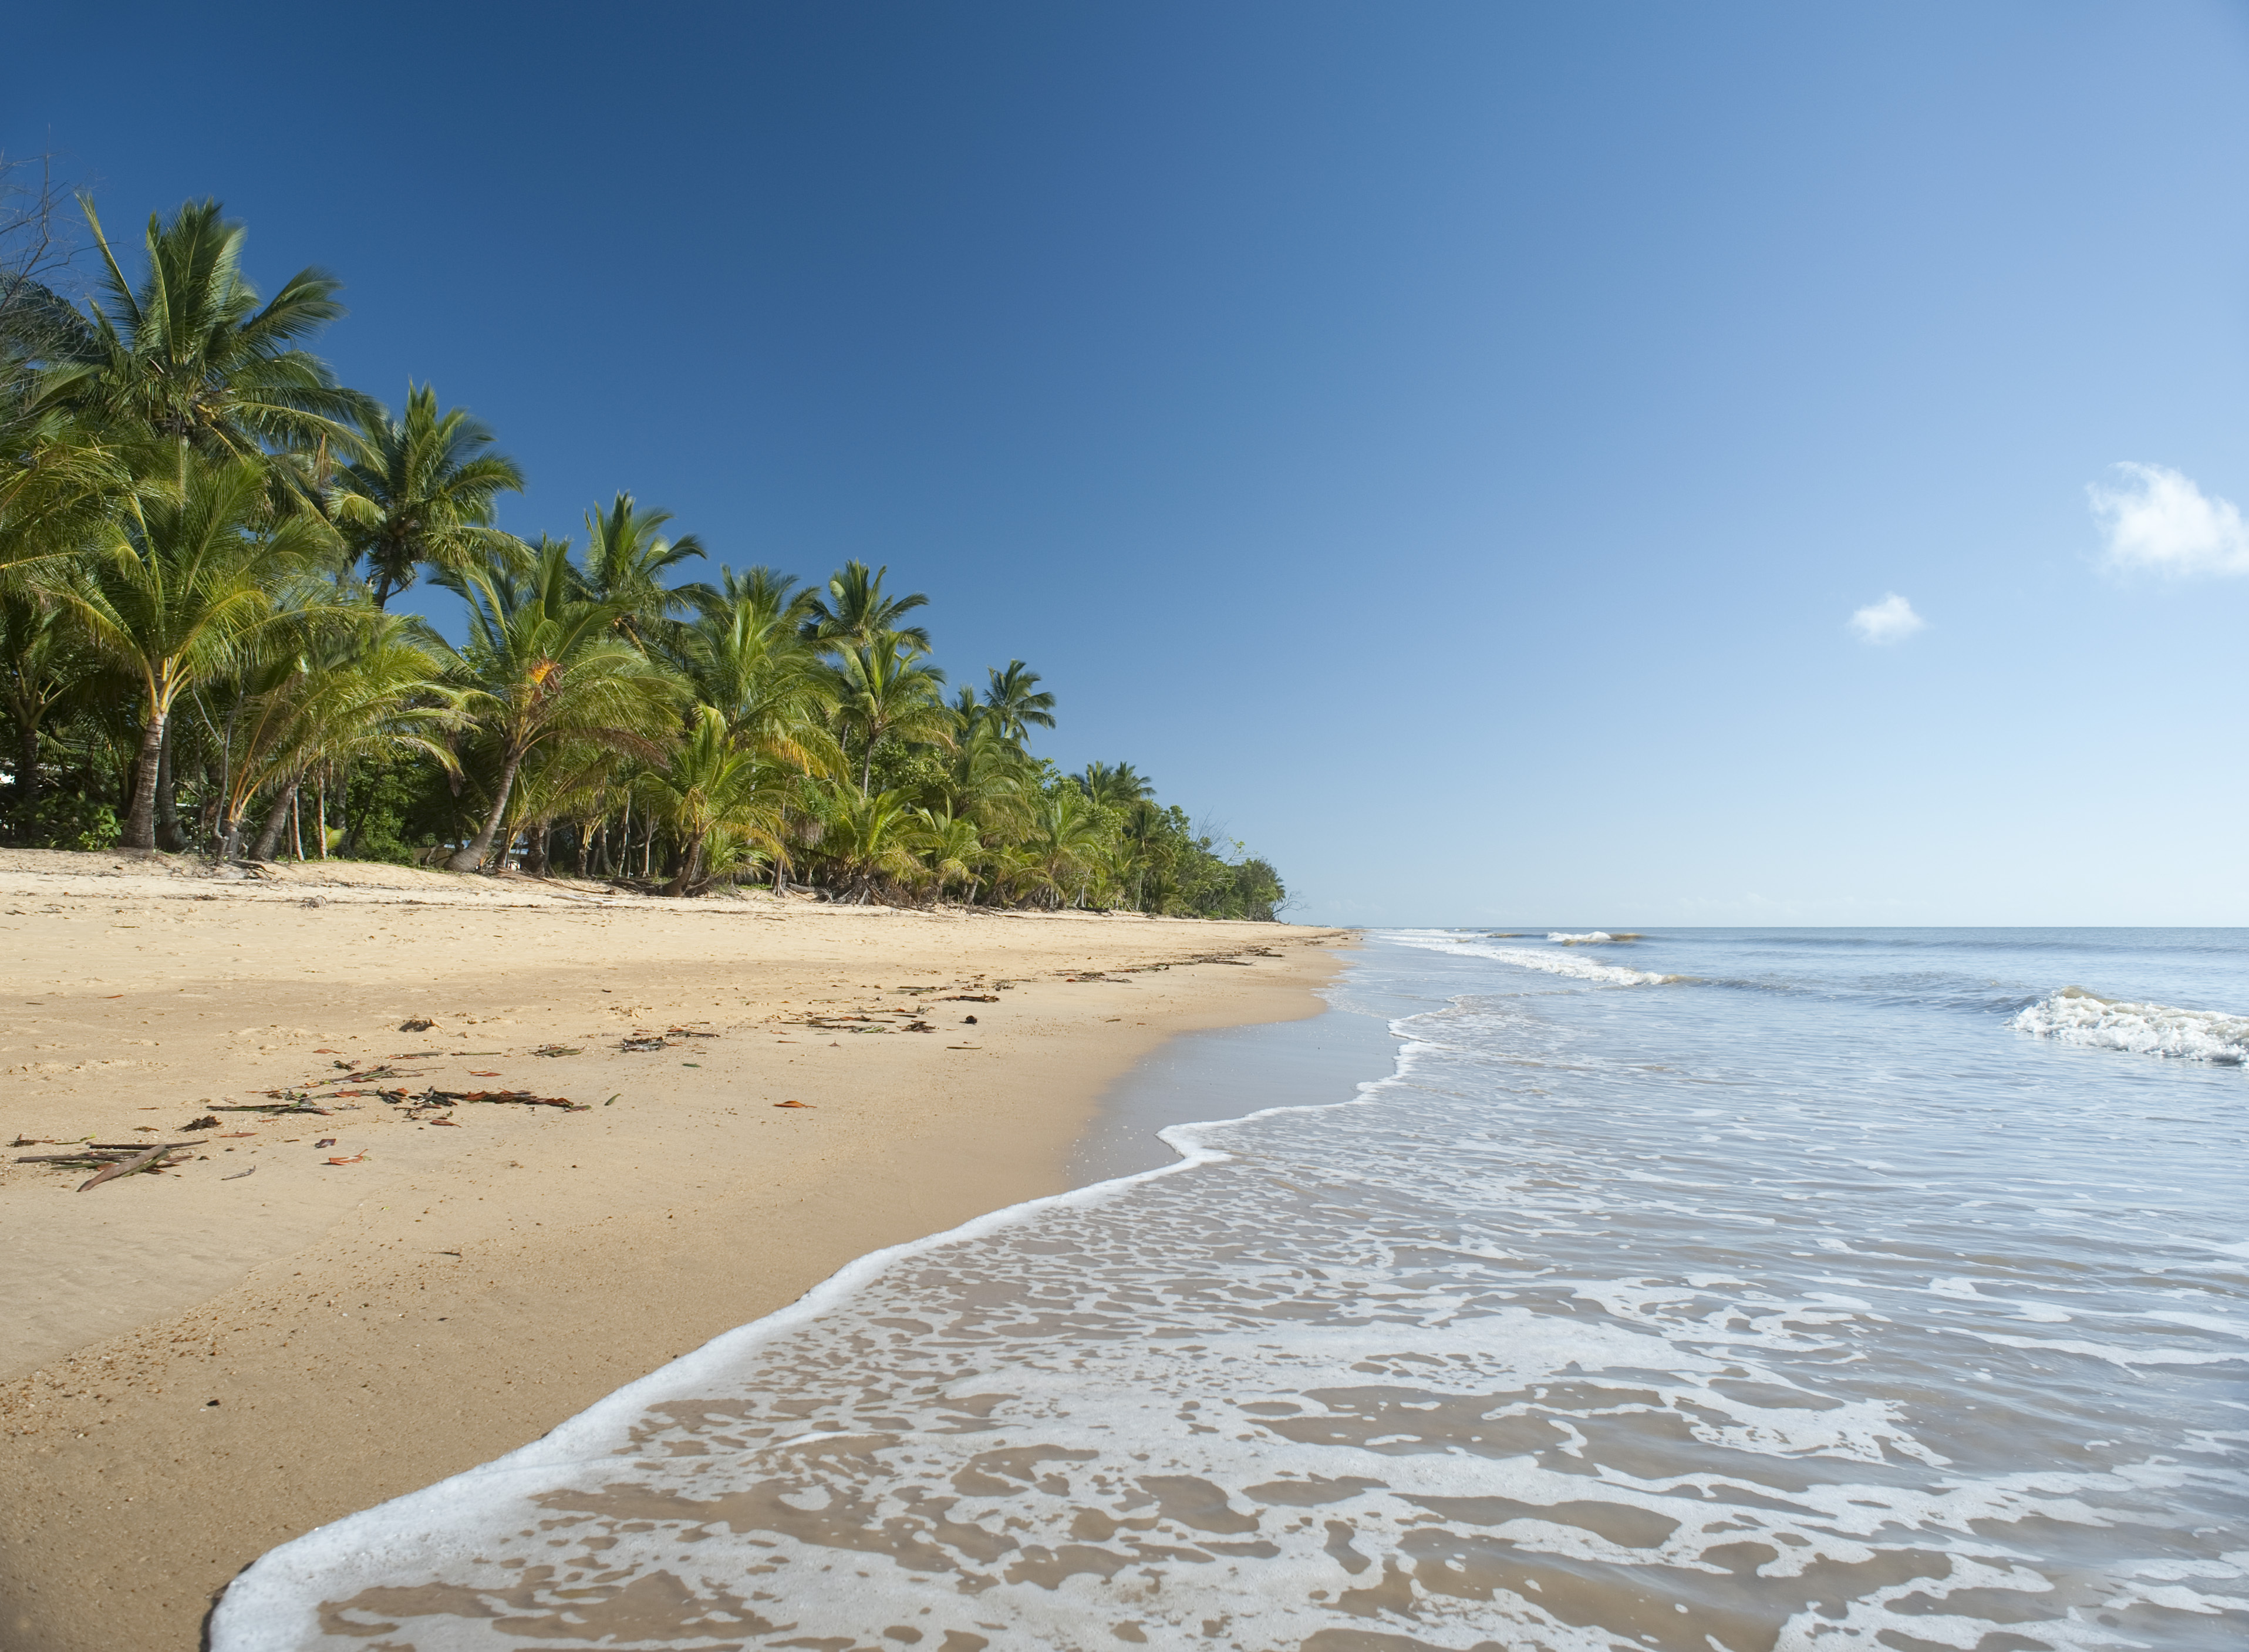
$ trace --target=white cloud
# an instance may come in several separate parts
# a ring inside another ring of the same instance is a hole
[[[1863,641],[1878,645],[1899,643],[1924,628],[1925,623],[1905,597],[1891,592],[1880,601],[1859,609],[1850,616],[1849,626]]]
[[[2192,480],[2177,472],[2156,465],[2127,462],[2115,467],[2122,478],[2116,485],[2092,485],[2087,490],[2094,513],[2102,523],[2107,536],[2106,563],[2119,571],[2148,570],[2175,576],[2249,574],[2249,527],[2232,502],[2204,495]]]

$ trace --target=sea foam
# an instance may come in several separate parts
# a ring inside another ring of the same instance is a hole
[[[2156,1004],[2108,1000],[2070,985],[2022,1009],[2008,1023],[2019,1030],[2080,1046],[2109,1049],[2171,1058],[2234,1065],[2249,1063],[2249,1018]]]
[[[1473,937],[1440,931],[1386,932],[1385,939],[1402,945],[1468,956],[1481,957],[1552,974],[1615,986],[1640,986],[1675,983],[1684,978],[1609,965],[1565,953],[1491,946]]]

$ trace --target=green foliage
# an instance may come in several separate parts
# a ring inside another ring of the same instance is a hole
[[[485,426],[411,382],[401,416],[341,385],[307,346],[340,309],[334,278],[306,269],[265,300],[240,266],[244,232],[207,200],[149,221],[139,275],[128,275],[88,210],[100,258],[95,303],[79,310],[0,246],[0,829],[14,843],[272,855],[302,850],[388,862],[582,871],[682,896],[757,875],[848,900],[1026,905],[1270,920],[1287,899],[1275,869],[1157,799],[1150,779],[1123,761],[1067,774],[1027,748],[1056,722],[1056,697],[1021,658],[948,695],[918,593],[890,590],[887,568],[852,561],[817,586],[763,567],[680,584],[705,547],[626,492],[584,514],[585,541],[521,541],[497,527],[494,503],[524,479]],[[457,650],[384,602],[425,577],[468,603],[468,637]]]

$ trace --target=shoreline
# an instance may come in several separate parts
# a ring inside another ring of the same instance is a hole
[[[1067,1160],[1111,1084],[1179,1032],[1315,1015],[1350,932],[1117,915],[912,912],[769,897],[671,904],[564,885],[313,862],[242,886],[111,857],[0,854],[0,921],[16,943],[0,1022],[10,1138],[113,1140],[153,1119],[152,1140],[197,1140],[186,1167],[72,1194],[84,1173],[0,1167],[0,1287],[18,1312],[0,1362],[0,1458],[15,1493],[0,1510],[0,1641],[51,1651],[191,1647],[213,1594],[258,1554],[306,1530],[506,1454],[677,1355],[785,1305],[857,1257],[1073,1185]],[[582,1105],[406,1110],[366,1093],[319,1118],[208,1112],[331,1072],[380,1064],[416,1076],[352,1087],[524,1088]],[[176,1134],[188,1112],[220,1119],[226,1130]],[[616,1050],[636,1032],[669,1041],[658,1049]]]

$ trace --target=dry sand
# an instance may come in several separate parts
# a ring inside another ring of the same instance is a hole
[[[189,1652],[216,1591],[265,1549],[318,1525],[502,1454],[677,1354],[788,1302],[853,1256],[1066,1185],[1063,1161],[1103,1089],[1173,1032],[1312,1015],[1344,932],[1127,917],[913,913],[767,897],[667,904],[578,885],[320,863],[224,882],[166,861],[0,850],[0,1123],[10,1139],[195,1142],[181,1167],[75,1192],[86,1171],[0,1163],[0,1647],[10,1652]],[[471,1103],[411,1118],[377,1091],[522,1090],[589,1105],[583,1110]],[[323,1101],[329,1116],[218,1112],[219,1129],[182,1131],[191,1119],[317,1079],[364,1093]],[[712,1035],[628,1052],[626,1038],[676,1029]],[[336,1083],[384,1062],[412,1076]]]

